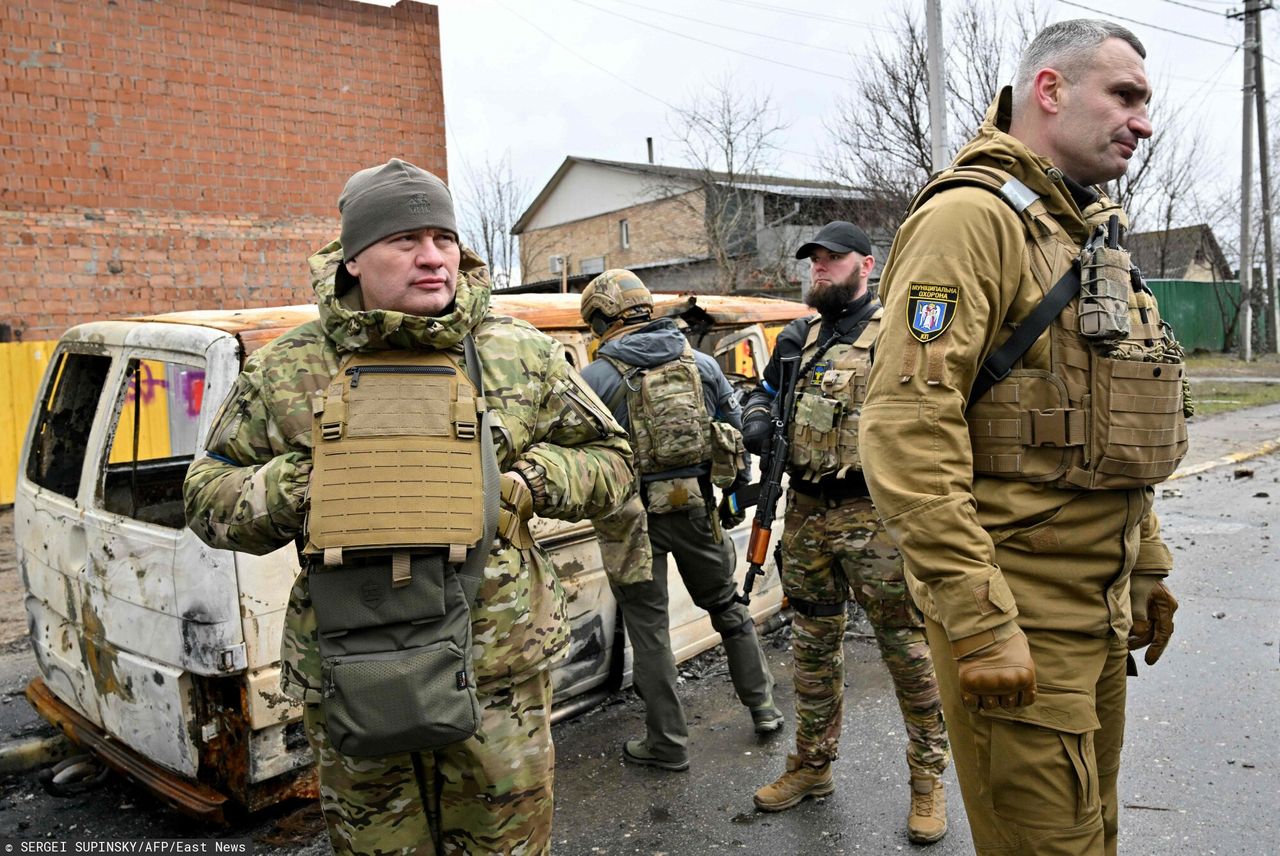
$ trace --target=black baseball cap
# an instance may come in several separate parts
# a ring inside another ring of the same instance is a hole
[[[804,259],[811,256],[815,248],[822,247],[831,252],[840,253],[856,252],[865,256],[872,255],[872,249],[870,240],[863,230],[848,221],[834,221],[825,225],[811,241],[801,246],[795,254],[795,259]]]

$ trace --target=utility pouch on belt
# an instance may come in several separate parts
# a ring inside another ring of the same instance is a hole
[[[472,338],[465,338],[467,374],[444,352],[390,351],[352,355],[313,408],[313,466],[306,555],[321,658],[322,703],[331,742],[344,755],[365,757],[433,750],[468,738],[480,724],[471,657],[471,611],[497,527],[500,485],[478,359]]]

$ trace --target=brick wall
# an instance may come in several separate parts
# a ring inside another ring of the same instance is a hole
[[[7,167],[0,179],[0,319],[18,339],[52,339],[71,324],[107,316],[193,309],[310,302],[305,256],[337,233],[336,198],[350,173],[398,155],[447,178],[437,9],[414,1],[387,8],[340,0],[101,0],[26,0],[0,5],[0,114],[0,156]]]
[[[701,194],[696,191],[680,196],[648,203],[569,223],[527,232],[520,236],[523,281],[527,283],[556,278],[549,270],[549,257],[554,254],[568,254],[571,274],[578,274],[582,259],[603,256],[606,269],[628,267],[688,257],[706,257],[706,243]],[[630,249],[622,249],[619,222],[628,219],[630,234]]]

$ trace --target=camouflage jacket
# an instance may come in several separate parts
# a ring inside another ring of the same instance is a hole
[[[523,321],[490,314],[487,272],[478,257],[464,249],[453,312],[436,319],[383,310],[362,311],[356,290],[335,296],[334,274],[341,259],[341,246],[336,240],[309,258],[320,319],[298,327],[251,355],[210,429],[206,455],[192,463],[184,487],[188,526],[209,545],[263,555],[299,538],[304,527],[306,490],[311,468],[311,397],[325,388],[348,352],[383,349],[456,348],[469,331],[475,335],[489,411],[496,418],[494,443],[500,471],[510,470],[517,461],[533,463],[545,476],[545,484],[533,485],[535,514],[576,521],[608,512],[633,491],[633,475],[625,433],[568,363],[559,344]],[[551,562],[541,548],[522,551],[497,540],[488,561],[485,580],[472,607],[475,671],[482,691],[516,681],[543,668],[566,647],[569,636],[565,598]],[[287,612],[282,651],[283,687],[289,694],[305,702],[318,702],[319,656],[306,572],[294,585]]]

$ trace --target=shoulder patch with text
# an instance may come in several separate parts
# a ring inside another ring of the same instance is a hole
[[[912,282],[908,289],[907,312],[909,327],[912,336],[920,342],[926,343],[937,338],[948,329],[954,317],[959,294],[959,286]]]

